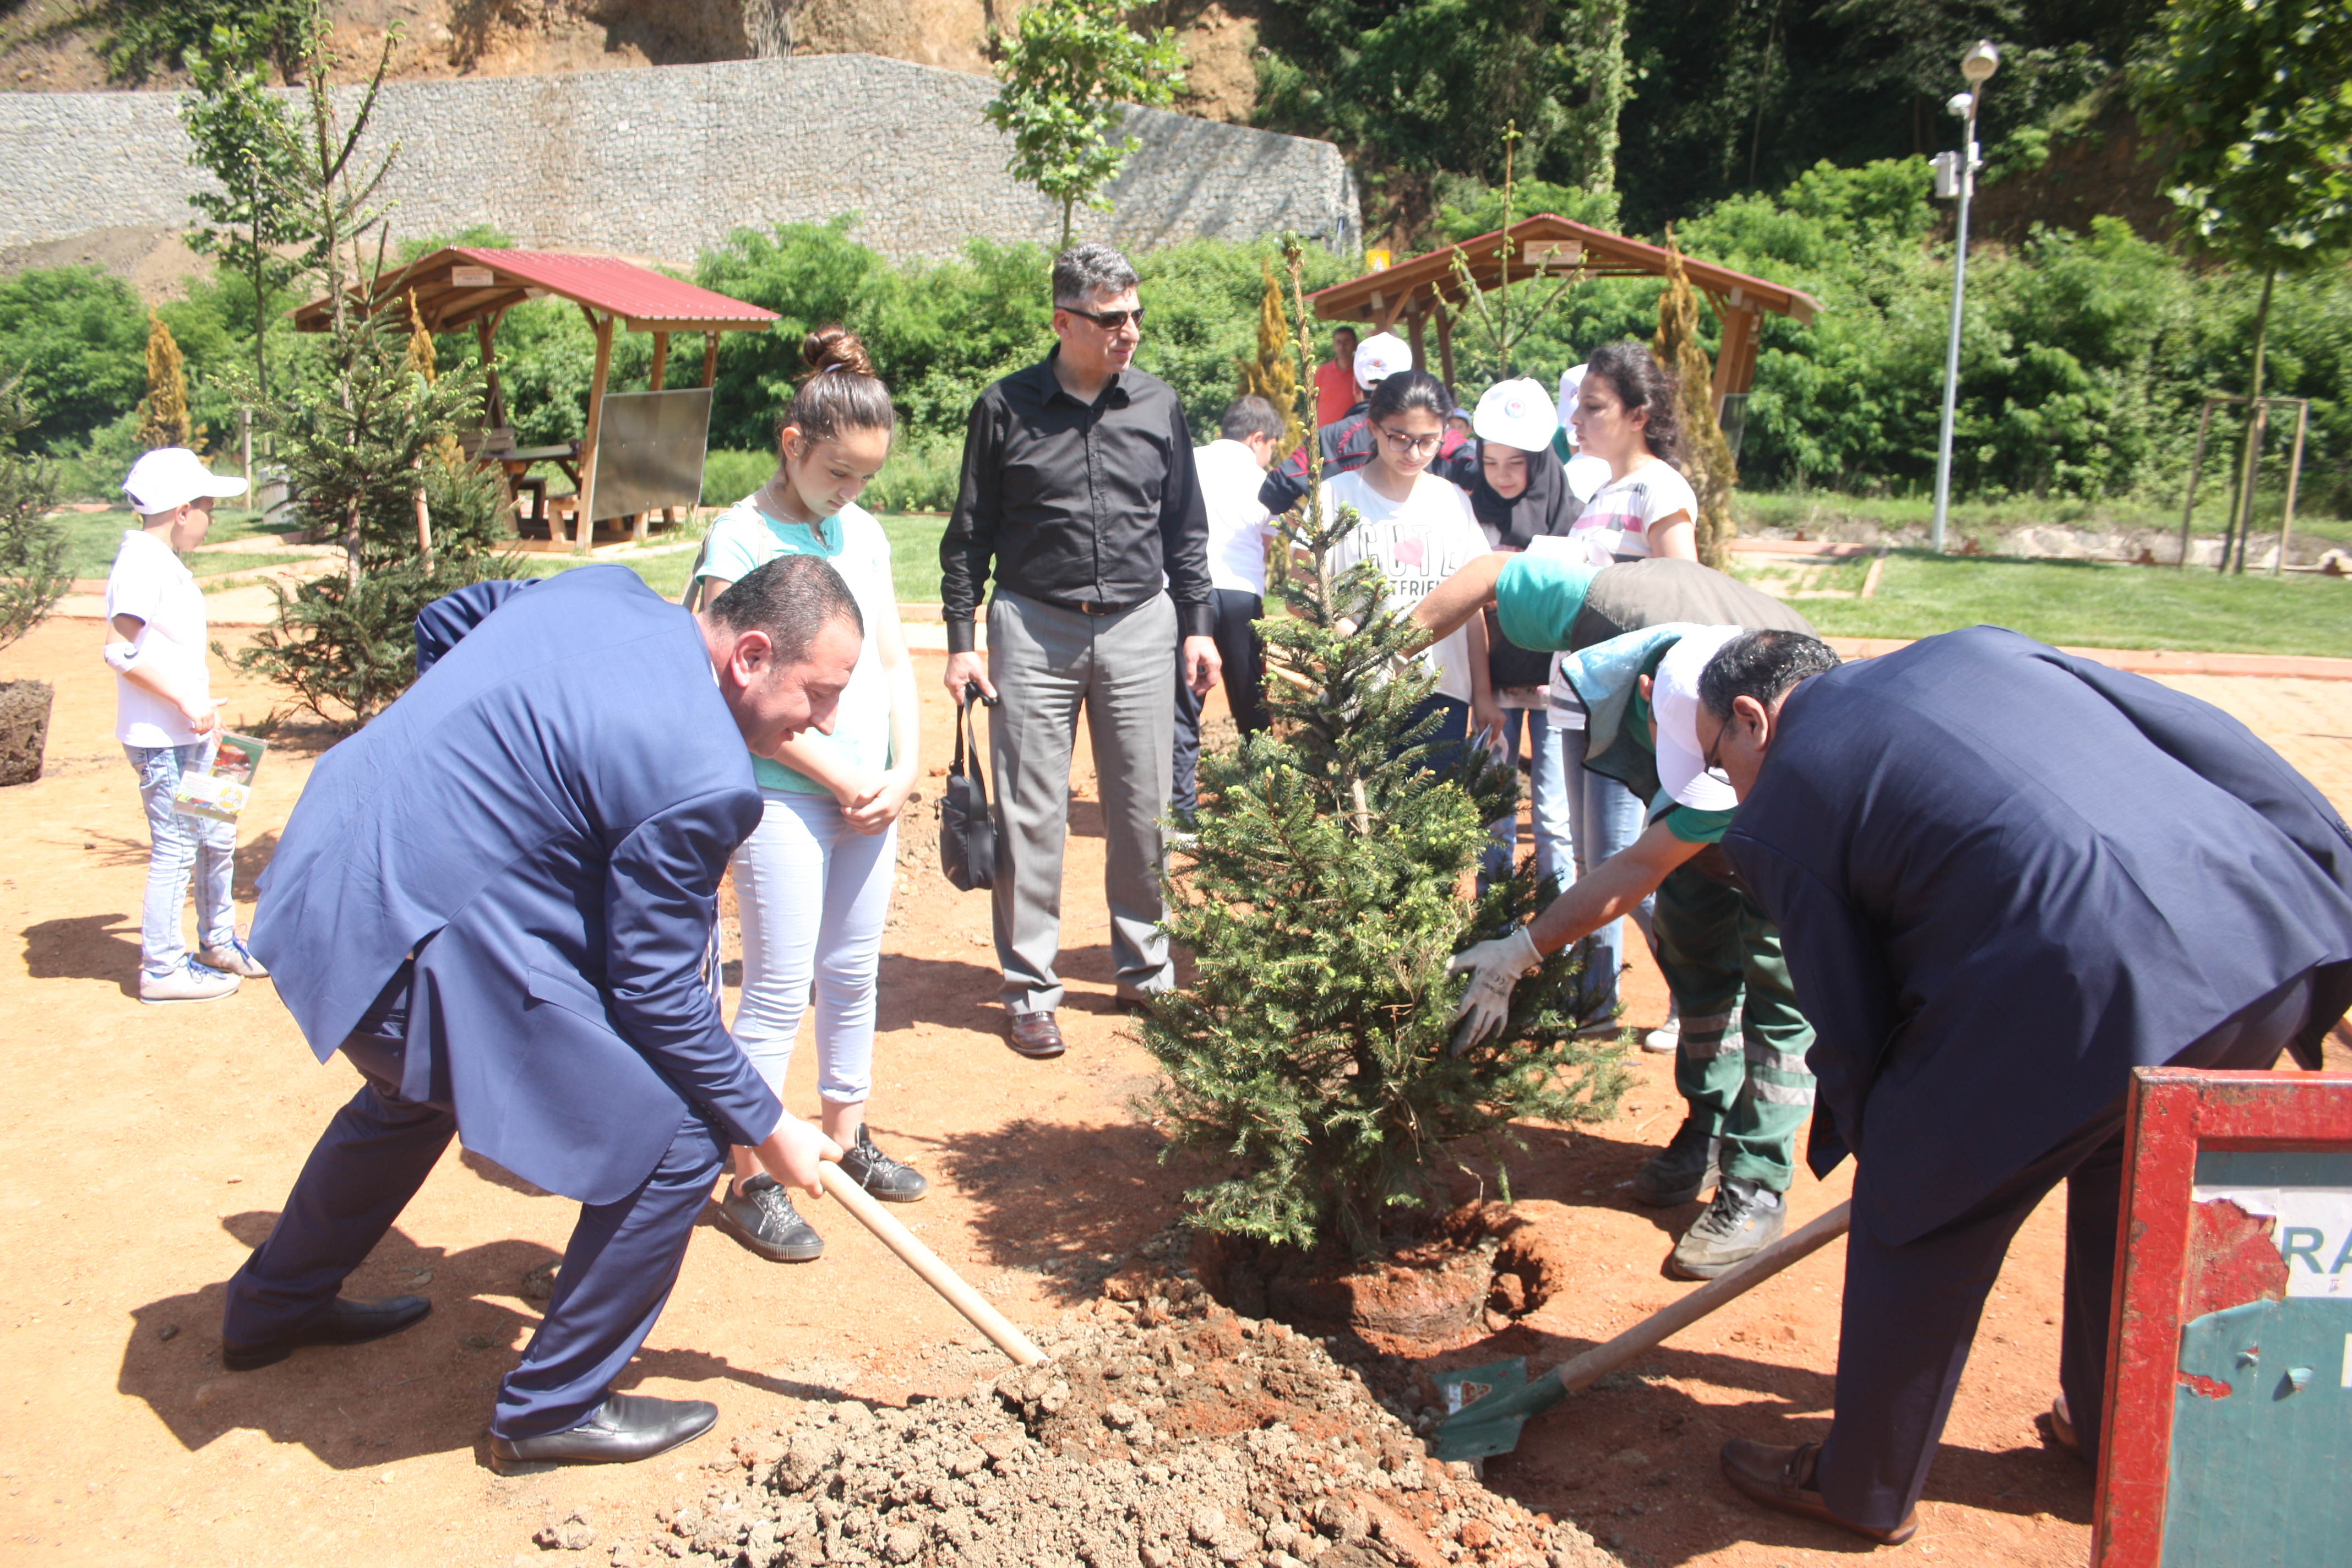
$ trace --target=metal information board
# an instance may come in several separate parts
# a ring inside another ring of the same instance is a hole
[[[586,499],[594,521],[699,503],[712,397],[710,387],[606,395],[594,458],[593,493]]]
[[[2092,1561],[2100,1568],[2172,1568],[2352,1562],[2352,1074],[2142,1068],[2136,1073],[2129,1115],[2117,1285]]]

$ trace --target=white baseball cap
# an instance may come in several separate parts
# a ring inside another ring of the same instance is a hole
[[[1524,378],[1502,382],[1489,388],[1480,398],[1472,425],[1477,437],[1531,453],[1548,450],[1558,429],[1551,405],[1540,383]]]
[[[1582,382],[1589,367],[1585,364],[1580,363],[1563,372],[1559,379],[1557,409],[1558,423],[1562,429],[1568,432],[1571,447],[1577,443],[1570,421]]]
[[[134,463],[121,488],[140,515],[154,515],[171,511],[201,497],[229,498],[245,494],[247,481],[239,477],[213,475],[192,449],[174,447],[148,450]]]
[[[1728,811],[1738,805],[1737,794],[1720,772],[1708,772],[1699,740],[1699,682],[1706,667],[1724,646],[1748,630],[1739,626],[1695,626],[1667,653],[1653,679],[1652,708],[1657,727],[1656,761],[1661,785],[1677,804],[1700,811]]]
[[[1355,379],[1360,387],[1368,388],[1393,374],[1413,368],[1412,351],[1405,342],[1391,333],[1380,332],[1363,340],[1356,351],[1353,367]]]

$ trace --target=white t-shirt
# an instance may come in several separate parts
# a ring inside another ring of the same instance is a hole
[[[128,530],[110,570],[105,594],[105,612],[110,624],[119,614],[139,617],[144,624],[134,641],[140,664],[184,689],[209,692],[209,671],[205,661],[206,623],[203,595],[186,566],[167,544],[140,530]],[[181,747],[197,743],[178,706],[117,675],[117,739],[124,744],[144,748]]]
[[[1265,546],[1270,512],[1257,499],[1265,475],[1244,443],[1221,437],[1194,450],[1193,456],[1208,521],[1208,558],[1213,588],[1244,592],[1263,596],[1265,589]]]
[[[1670,464],[1654,459],[1631,471],[1626,477],[1605,485],[1593,495],[1573,526],[1570,537],[1585,544],[1591,563],[1599,567],[1653,555],[1647,530],[1658,521],[1682,510],[1696,520],[1698,505],[1689,483]]]
[[[1352,506],[1364,522],[1331,552],[1334,572],[1344,572],[1366,558],[1376,559],[1390,586],[1385,605],[1394,610],[1409,610],[1460,568],[1487,551],[1486,542],[1465,493],[1456,486],[1424,471],[1417,477],[1413,489],[1402,503],[1390,501],[1372,489],[1363,468],[1325,481],[1319,504],[1328,512]],[[1437,675],[1437,692],[1467,702],[1474,692],[1466,627],[1456,631],[1417,656]]]

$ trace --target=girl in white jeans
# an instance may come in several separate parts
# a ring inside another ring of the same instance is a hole
[[[897,613],[888,542],[877,521],[853,502],[887,457],[895,421],[889,397],[856,335],[832,325],[807,334],[802,348],[810,368],[782,422],[776,475],[714,521],[696,576],[707,603],[753,569],[782,553],[821,554],[843,575],[865,619],[864,647],[830,734],[804,733],[754,765],[766,807],[762,821],[730,861],[744,942],[743,985],[732,1033],[779,1096],[814,984],[822,1128],[845,1152],[842,1168],[877,1199],[913,1203],[928,1193],[926,1179],[874,1146],[863,1115],[870,1092],[879,948],[894,875],[896,821],[918,775],[919,714],[912,668]],[[752,1252],[774,1261],[806,1261],[822,1255],[823,1240],[748,1151],[740,1148],[717,1221]]]

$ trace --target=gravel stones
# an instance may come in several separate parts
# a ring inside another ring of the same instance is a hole
[[[658,1510],[659,1533],[614,1548],[615,1564],[793,1568],[816,1563],[952,1564],[971,1568],[1362,1568],[1383,1564],[1592,1568],[1614,1563],[1571,1523],[1554,1524],[1478,1486],[1464,1466],[1444,1467],[1317,1341],[1209,1307],[1197,1289],[1175,1280],[1129,1307],[1105,1300],[1035,1337],[1053,1359],[979,1383],[964,1395],[876,1409],[851,1400],[814,1409],[791,1429],[737,1439],[742,1478]]]

